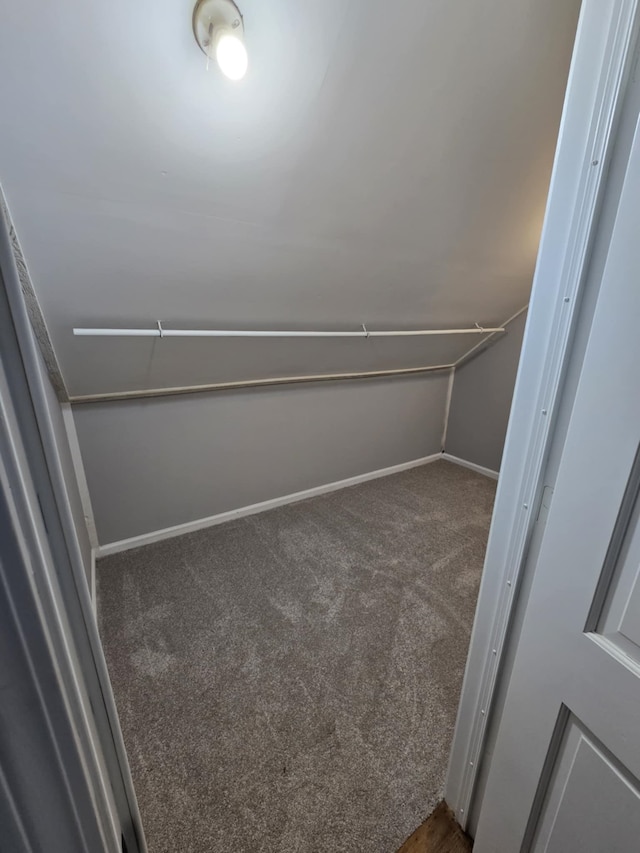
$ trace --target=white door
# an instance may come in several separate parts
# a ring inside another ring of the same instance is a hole
[[[640,140],[637,128],[624,184],[576,399],[526,611],[479,820],[474,853],[637,853],[640,849],[640,214]]]

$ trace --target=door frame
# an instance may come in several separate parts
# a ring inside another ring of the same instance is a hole
[[[9,639],[11,651],[29,661],[25,677],[39,693],[32,734],[53,750],[58,760],[41,769],[15,762],[8,768],[14,776],[10,785],[0,771],[0,788],[11,803],[11,820],[17,831],[29,834],[47,833],[44,803],[58,790],[66,792],[68,815],[60,814],[59,820],[75,820],[79,848],[111,853],[126,849],[127,853],[145,853],[146,846],[128,762],[74,524],[38,358],[38,351],[22,292],[6,218],[0,210],[0,519],[2,526],[0,562],[0,606],[10,613],[14,632]],[[20,705],[17,701],[3,720],[13,731],[21,730]],[[16,799],[16,791],[23,784],[32,792],[29,799]],[[55,836],[49,831],[46,842],[57,851]]]
[[[541,507],[544,470],[557,421],[562,384],[569,359],[585,279],[618,124],[637,45],[640,22],[638,0],[583,0],[570,70],[528,314],[473,630],[459,707],[446,784],[446,799],[463,828],[468,828],[489,730],[488,726],[498,692],[499,681],[511,639],[510,630],[534,528]]]

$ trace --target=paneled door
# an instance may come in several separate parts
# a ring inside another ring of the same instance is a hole
[[[577,394],[525,614],[478,825],[473,853],[634,853],[640,849],[640,138],[636,128]]]

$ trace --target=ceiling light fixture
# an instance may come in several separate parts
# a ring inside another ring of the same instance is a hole
[[[214,59],[225,76],[234,81],[240,80],[245,76],[248,65],[248,57],[244,41],[244,29],[242,15],[233,0],[198,0],[193,13],[193,31],[198,44],[209,60]]]

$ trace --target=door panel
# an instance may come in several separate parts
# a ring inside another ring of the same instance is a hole
[[[640,144],[636,129],[575,401],[527,605],[476,834],[475,853],[516,853],[522,851],[575,851],[597,853],[640,850],[640,801],[637,781],[640,777],[640,511],[638,507],[640,425]]]
[[[632,518],[623,540],[618,561],[614,569],[612,582],[607,594],[596,631],[637,664],[640,664],[640,526],[639,521],[640,503],[636,489]]]
[[[627,853],[628,832],[633,832],[640,839],[640,787],[637,780],[628,777],[623,768],[573,716],[568,721],[561,747],[556,758],[554,770],[532,848],[533,853],[566,853],[573,850],[588,853]]]

